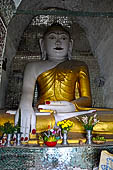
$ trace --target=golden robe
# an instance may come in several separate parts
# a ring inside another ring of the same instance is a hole
[[[87,66],[84,62],[73,60],[70,61],[66,61],[57,65],[57,66],[47,71],[42,73],[37,79],[39,91],[39,97],[38,104],[44,104],[46,100],[47,101],[68,101],[71,102],[72,100],[75,105],[76,105],[74,101],[74,100],[81,98],[79,97],[84,97],[88,99],[85,101],[85,105],[83,105],[85,107],[91,106],[91,95],[90,88],[89,75]],[[82,127],[80,122],[75,118],[71,118],[71,119],[74,123],[74,125],[71,131],[78,132],[83,132],[84,130],[84,128]],[[41,124],[38,124],[39,119],[38,118],[37,125],[38,125],[37,130],[42,127],[42,129],[47,126],[47,128],[50,123],[53,125],[52,119],[51,120],[51,115],[49,120],[50,122],[46,121],[46,117],[44,115],[43,118],[43,122],[42,120]],[[79,106],[83,106],[82,105],[82,103],[79,103]]]
[[[87,65],[83,62],[72,60],[70,61],[66,61],[59,64],[55,67],[45,72],[44,72],[37,77],[39,94],[38,104],[44,104],[46,100],[47,101],[59,101],[63,100],[71,102],[75,104],[77,110],[75,111],[82,110],[88,110],[93,109],[95,108],[91,108],[91,95],[90,88],[89,75]],[[110,134],[108,133],[113,133],[113,118],[112,113],[109,113],[110,119],[111,120],[107,120],[107,116],[101,114],[100,117],[100,122],[94,127],[95,133],[105,133]],[[53,114],[49,116],[37,116],[36,123],[36,128],[37,132],[40,132],[48,130],[48,125],[52,127],[55,125],[55,120]],[[71,119],[75,124],[71,130],[73,132],[84,132],[84,129],[80,122],[75,118],[71,118]],[[1,120],[0,124],[3,124],[9,120],[9,121],[14,123],[14,115],[4,114],[0,114],[0,120]],[[83,100],[80,100],[76,105],[75,101],[76,99],[78,100],[80,99],[83,98]],[[101,109],[100,107],[100,110],[107,110],[105,109]]]
[[[83,62],[72,60],[70,61],[66,61],[57,65],[56,67],[45,72],[40,75],[37,79],[37,80],[39,87],[39,99],[38,104],[44,104],[46,100],[47,101],[68,101],[70,102],[77,99],[81,97],[83,97],[87,98],[84,105],[83,106],[86,107],[91,106],[91,94],[90,89],[89,76],[88,69],[85,63]],[[82,103],[83,102],[79,103],[79,106],[82,106]]]
[[[90,86],[88,69],[87,65],[84,62],[73,60],[70,61],[66,61],[57,65],[57,66],[47,71],[42,73],[37,79],[39,91],[39,98],[38,103],[37,105],[46,103],[44,102],[47,101],[68,101],[73,103],[76,107],[76,111],[78,111],[95,109],[97,108],[91,108],[91,97]],[[101,122],[101,121],[94,127],[95,131],[95,133],[97,132],[104,133],[102,132],[109,133],[111,130],[113,133],[113,122],[106,122],[106,118],[105,117],[105,122]],[[50,125],[54,126],[55,121],[52,117],[52,114],[49,118],[49,115],[48,118],[44,116],[43,115],[42,122],[41,122],[40,118],[37,119],[37,130],[43,131],[45,127],[45,131],[49,124]],[[74,125],[71,130],[73,132],[84,132],[84,129],[80,122],[74,117],[74,118],[69,119],[74,122]],[[98,108],[97,110],[103,111],[106,110],[106,111],[111,109],[106,109]],[[80,102],[76,104],[76,99],[80,99],[83,98]],[[41,123],[39,123],[39,119]]]

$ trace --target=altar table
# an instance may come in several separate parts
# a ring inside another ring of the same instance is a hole
[[[56,147],[50,147],[42,146],[44,147],[30,146],[10,147],[1,147],[0,150],[0,169],[3,170],[78,170],[82,169],[86,170],[92,170],[99,166],[100,156],[100,154],[102,150],[106,150],[110,152],[111,153],[113,153],[113,143],[105,143],[107,144],[98,145],[94,144],[88,145],[85,144],[81,145],[75,144],[71,144],[68,146],[57,145]]]

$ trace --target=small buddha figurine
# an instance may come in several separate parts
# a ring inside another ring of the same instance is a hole
[[[53,128],[57,122],[66,119],[72,118],[72,121],[75,122],[75,126],[77,127],[75,116],[94,112],[95,108],[91,108],[91,97],[89,77],[88,68],[85,63],[80,61],[72,60],[71,57],[73,42],[68,31],[58,24],[54,24],[48,28],[44,34],[42,39],[40,39],[40,45],[42,56],[42,60],[36,62],[28,63],[25,69],[24,75],[22,96],[20,101],[19,108],[16,113],[15,119],[15,123],[19,122],[18,121],[19,113],[19,109],[21,109],[21,129],[24,137],[29,135],[30,129],[36,129],[39,133],[47,129],[49,124]],[[52,110],[54,111],[49,115],[43,115],[37,116],[32,105],[34,90],[36,79],[38,83],[38,95],[39,93],[37,104],[37,109]],[[80,127],[80,122],[79,125]]]

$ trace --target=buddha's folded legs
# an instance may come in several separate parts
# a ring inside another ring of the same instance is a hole
[[[99,123],[96,124],[93,129],[93,133],[98,134],[113,134],[113,114],[110,112],[104,114],[104,113],[102,110],[100,113],[96,112],[98,113]],[[50,126],[52,129],[55,125],[55,118],[53,114],[49,115],[39,116],[36,116],[36,129],[37,133],[44,132],[42,131],[46,131],[48,130],[48,126]],[[16,115],[7,114],[3,112],[1,113],[0,114],[0,125],[3,125],[4,123],[9,121],[10,122],[14,124],[15,116]],[[81,133],[85,132],[83,127],[81,123],[74,117],[69,119],[74,122],[74,126],[72,127],[71,132],[75,132],[76,134],[76,132]],[[59,114],[58,114],[61,119],[62,120],[64,119],[63,115]]]

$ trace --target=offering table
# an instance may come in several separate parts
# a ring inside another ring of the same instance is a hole
[[[100,158],[100,154],[102,150],[106,150],[111,153],[113,153],[113,143],[107,142],[105,144],[99,145],[93,144],[89,145],[85,144],[81,145],[75,144],[71,144],[67,146],[60,145],[56,145],[56,147],[50,147],[42,146],[44,147],[32,146],[28,147],[30,146],[10,147],[4,147],[0,148],[0,169],[5,169],[9,170],[14,169],[22,169],[29,170],[27,169],[38,170],[48,170],[46,169],[53,170],[75,170],[79,169],[89,170],[96,169],[99,165]]]

